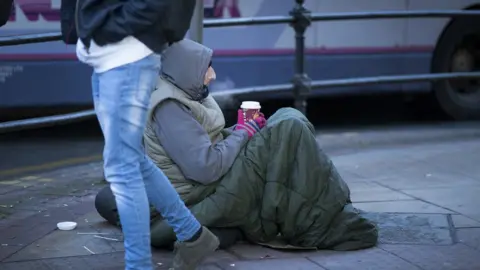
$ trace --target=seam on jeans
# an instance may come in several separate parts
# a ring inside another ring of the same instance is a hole
[[[135,83],[135,87],[137,87],[137,92],[140,87],[141,80],[143,80],[146,78],[143,78],[142,73],[147,71],[149,68],[153,63],[149,63],[154,61],[154,59],[152,59],[154,55],[152,54],[142,60],[146,63],[142,63],[139,68],[135,69],[135,72],[138,72],[137,77],[138,81]],[[138,165],[141,178],[143,178],[141,180],[143,183],[145,195],[146,197],[147,195],[148,212],[148,216],[150,219],[150,205],[148,202],[148,196],[146,193],[146,188],[141,169],[141,160],[139,159]],[[143,152],[144,154],[142,158],[146,158],[145,154],[145,149],[143,146]],[[135,209],[137,210],[137,217],[140,218],[140,214],[138,211],[140,209]],[[147,243],[143,243],[146,245],[150,245],[150,241],[147,240]],[[146,125],[146,123],[142,123],[142,124],[144,128],[142,129],[145,129]],[[147,106],[147,110],[144,114],[148,114],[148,105]],[[143,130],[141,136],[143,141]],[[147,104],[148,104],[149,98],[147,98]],[[146,93],[148,97],[150,93]],[[155,87],[155,85],[152,86]],[[139,94],[138,91],[137,94]],[[139,146],[142,147],[142,145]],[[149,91],[148,89],[147,92]]]
[[[125,84],[122,84],[122,90],[129,90],[128,87],[136,87],[138,88],[140,80],[141,80],[140,73],[142,69],[142,65],[137,65],[141,62],[145,60],[145,58],[143,59],[126,65],[125,68],[127,69],[125,78],[132,78],[132,75],[136,76],[136,80],[133,84],[129,82]],[[116,113],[120,124],[119,128],[120,134],[122,134],[126,125],[123,123],[124,119]],[[133,211],[135,212],[135,216],[138,221],[141,217],[140,208],[134,207]],[[125,155],[124,150],[125,145],[121,146],[120,153],[123,157]],[[128,187],[133,183],[126,181],[125,184]],[[134,93],[132,97],[136,99],[138,93]],[[120,140],[124,141],[123,137],[124,136],[120,135]],[[120,173],[123,175],[126,173],[124,171]],[[147,243],[142,243],[145,245],[149,245],[148,241]],[[120,109],[122,104],[118,104]],[[140,171],[141,169],[139,163],[138,165]],[[121,100],[125,97],[121,97],[120,96]],[[143,178],[140,180],[143,181]],[[141,170],[140,172],[141,177]],[[146,190],[143,191],[146,192]]]

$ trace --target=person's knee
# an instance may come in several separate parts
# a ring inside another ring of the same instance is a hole
[[[277,111],[278,113],[282,115],[280,122],[283,126],[290,130],[292,129],[295,130],[307,130],[313,133],[315,132],[315,130],[313,126],[305,116],[301,112],[296,109],[288,107],[289,108],[282,108]]]
[[[104,173],[105,177],[109,184],[114,194],[119,195],[123,194],[128,195],[128,192],[133,189],[138,190],[144,188],[144,184],[139,160],[117,160],[114,162],[110,162],[110,160],[105,162],[104,169]]]
[[[294,108],[290,107],[285,107],[278,109],[275,114],[282,115],[282,118],[291,119],[289,118],[299,119],[303,121],[306,117],[298,110]]]
[[[282,127],[291,132],[292,131],[300,130],[306,128],[306,123],[301,118],[293,116],[289,117],[286,117],[280,122]]]
[[[294,108],[290,107],[282,107],[284,108],[280,108],[277,112],[286,114],[293,115],[303,116],[303,114],[298,110]]]
[[[100,216],[101,216],[110,223],[117,226],[119,225],[119,218],[115,198],[109,186],[107,186],[102,189],[98,193],[95,198],[95,207]]]
[[[144,156],[140,161],[140,169],[142,176],[144,180],[148,179],[152,174],[156,173],[159,168],[158,168],[150,157],[146,155],[144,155]]]
[[[122,125],[116,125],[121,129],[123,134],[111,134],[105,135],[104,166],[104,173],[109,183],[127,183],[133,180],[141,179],[141,166],[142,162],[145,158],[145,154],[141,144],[136,143],[141,141],[139,134],[130,134],[133,132],[123,131],[127,128],[120,128]]]

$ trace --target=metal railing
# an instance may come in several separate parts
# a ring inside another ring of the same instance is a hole
[[[210,19],[203,22],[203,26],[207,28],[214,27],[242,26],[253,25],[289,24],[295,30],[295,72],[291,84],[283,84],[235,89],[213,93],[215,97],[230,96],[235,96],[258,93],[292,91],[295,101],[294,106],[305,114],[307,105],[307,98],[312,89],[374,84],[419,82],[424,81],[436,81],[454,79],[461,79],[480,78],[480,72],[460,72],[427,74],[382,76],[345,79],[324,80],[312,81],[305,72],[305,32],[312,22],[329,21],[384,19],[415,18],[475,17],[480,15],[480,11],[474,10],[435,10],[401,11],[361,12],[337,13],[311,13],[304,5],[304,0],[295,0],[295,5],[288,15],[282,16],[270,16],[246,18]],[[74,122],[90,118],[96,116],[93,110],[84,111],[67,114],[0,123],[0,133],[4,133],[26,129],[43,127]],[[61,40],[61,32],[0,37],[0,46],[8,46],[55,41]]]

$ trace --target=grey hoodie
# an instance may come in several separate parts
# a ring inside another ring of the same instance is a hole
[[[230,168],[239,152],[248,140],[248,133],[243,130],[234,131],[224,140],[212,144],[209,135],[195,119],[187,107],[174,100],[167,100],[157,106],[153,115],[155,133],[164,149],[169,156],[181,170],[185,178],[204,184],[208,184],[221,178]],[[212,57],[212,50],[198,43],[184,40],[166,50],[162,56],[162,76],[181,89],[193,99],[200,102],[205,90],[203,86],[204,77]]]
[[[189,95],[193,100],[200,101],[204,91],[204,78],[212,58],[213,52],[211,49],[193,41],[186,39],[174,44],[163,52],[161,56],[162,65],[161,72],[161,76],[166,79]]]

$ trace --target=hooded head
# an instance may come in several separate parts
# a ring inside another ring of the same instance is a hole
[[[208,90],[206,76],[210,76],[213,80],[215,76],[213,69],[209,69],[211,62],[213,51],[210,49],[200,44],[188,39],[184,39],[168,47],[162,54],[162,65],[161,76],[185,92],[192,100],[200,101],[208,96]]]

